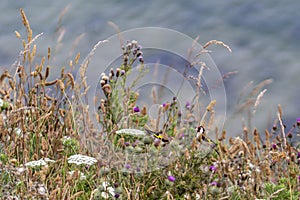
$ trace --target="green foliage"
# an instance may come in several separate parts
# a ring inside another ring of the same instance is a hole
[[[292,199],[294,200],[299,199],[299,191],[296,190],[291,188],[291,184],[293,185],[297,185],[296,180],[289,180],[287,178],[283,178],[279,180],[277,184],[273,183],[265,183],[265,189],[266,193],[265,198],[270,198],[275,200],[288,199]],[[290,181],[294,182],[292,183],[290,183]]]

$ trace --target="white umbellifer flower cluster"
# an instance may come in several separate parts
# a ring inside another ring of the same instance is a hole
[[[145,132],[137,129],[121,129],[115,132],[118,134],[127,134],[139,136],[145,136],[146,134]]]
[[[68,163],[73,163],[77,165],[84,164],[88,165],[92,165],[96,163],[97,163],[97,159],[96,159],[92,157],[87,156],[79,154],[75,154],[77,155],[73,155],[68,158]]]
[[[2,99],[0,99],[0,107],[2,107],[4,103]]]
[[[47,165],[47,162],[55,162],[55,161],[48,158],[43,158],[37,161],[33,161],[25,163],[25,166],[30,167],[40,166],[44,166]]]

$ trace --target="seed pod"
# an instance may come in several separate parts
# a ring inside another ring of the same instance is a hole
[[[121,70],[122,69],[118,68],[116,70],[116,77],[119,77],[120,75]]]
[[[57,80],[57,83],[61,91],[64,91],[65,87],[64,82],[63,84],[62,80]]]
[[[15,31],[15,35],[20,39],[21,37],[20,33],[17,31]]]
[[[49,75],[50,67],[48,66],[47,65],[45,74],[45,78],[46,80]]]
[[[51,50],[49,46],[48,48],[48,55],[47,56],[48,60],[50,60],[51,52]]]
[[[105,84],[102,88],[103,90],[106,94],[110,94],[111,92],[111,86],[109,84]]]
[[[212,100],[208,106],[207,106],[206,110],[209,112],[211,112],[216,103],[216,100]]]
[[[76,87],[75,86],[75,83],[73,75],[71,73],[67,73],[67,75],[71,83],[72,88]]]
[[[56,80],[49,82],[45,82],[45,86],[48,86],[56,84],[56,83],[58,80],[56,78]]]

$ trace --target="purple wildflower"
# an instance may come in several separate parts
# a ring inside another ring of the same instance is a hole
[[[217,170],[217,167],[213,165],[209,167],[210,172],[211,171],[214,172]]]
[[[129,146],[130,144],[131,143],[127,141],[123,144],[125,144],[125,146]]]
[[[139,44],[137,47],[137,50],[141,50],[142,48],[141,44],[140,46]]]
[[[181,139],[183,139],[185,136],[184,132],[180,134],[179,137]]]
[[[133,110],[135,111],[133,112],[140,112],[140,110],[138,106],[137,106],[136,107],[135,106]]]
[[[277,145],[276,144],[272,144],[272,148],[275,149],[277,148]]]
[[[138,57],[140,62],[144,62],[143,57],[141,55]]]
[[[218,184],[216,183],[218,182],[214,181],[212,183],[211,181],[211,186],[216,186]]]
[[[173,176],[168,176],[168,180],[171,182],[174,182],[175,181],[175,177]]]
[[[127,163],[127,165],[126,163],[124,167],[127,169],[130,169],[131,165]]]
[[[121,70],[121,75],[125,75],[125,70]]]
[[[191,107],[190,102],[187,101],[185,106],[187,110],[188,108],[188,111]]]
[[[117,192],[114,196],[115,198],[119,198],[120,196],[119,192],[118,194]]]
[[[137,145],[138,142],[139,144],[139,140],[136,140],[136,141],[132,143],[132,147],[136,147]]]

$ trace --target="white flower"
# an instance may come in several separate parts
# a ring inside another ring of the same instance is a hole
[[[2,99],[0,99],[0,107],[2,107],[4,103]]]
[[[79,179],[82,180],[86,180],[86,176],[84,175],[85,174],[79,171]],[[73,175],[75,171],[71,171],[69,172],[68,172],[71,177],[73,176],[71,175]]]
[[[121,129],[115,132],[118,134],[125,134],[132,135],[141,136],[145,136],[146,134],[145,132],[137,129]]]
[[[25,166],[30,167],[40,166],[44,166],[47,165],[47,162],[55,162],[55,161],[48,158],[43,158],[37,161],[33,161],[25,163]]]
[[[104,181],[102,184],[103,188],[109,192],[112,196],[115,196],[115,191],[113,187],[109,186],[109,183]]]
[[[17,128],[14,130],[16,135],[18,136],[22,136],[22,130],[19,128]]]
[[[97,163],[97,159],[96,159],[92,157],[87,156],[79,154],[75,154],[77,155],[73,155],[68,158],[68,163],[73,163],[77,165],[84,164],[88,165],[92,165],[96,163]]]
[[[46,190],[45,186],[41,185],[37,188],[39,189],[37,190],[40,195],[45,195],[47,190]]]
[[[105,181],[102,183],[103,188],[105,188],[109,186],[109,183]]]
[[[104,199],[108,199],[109,198],[109,194],[105,192],[101,192],[101,195]]]
[[[26,170],[24,167],[19,167],[21,168],[17,168],[17,174],[20,175]]]
[[[258,166],[255,171],[258,173],[260,173],[261,172]]]

